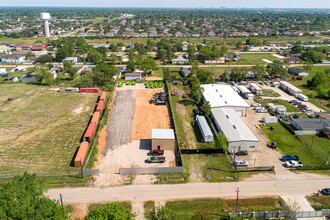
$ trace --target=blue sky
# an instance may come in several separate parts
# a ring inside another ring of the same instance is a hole
[[[70,6],[79,7],[208,7],[206,8],[212,7],[217,8],[222,7],[235,8],[239,7],[254,8],[261,8],[265,7],[272,8],[325,8],[330,9],[330,0],[0,0],[0,6],[59,6],[72,7]]]

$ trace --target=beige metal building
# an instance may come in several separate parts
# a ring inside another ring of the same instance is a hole
[[[174,130],[172,129],[152,129],[152,150],[158,149],[159,150],[174,150],[175,148],[175,139]]]

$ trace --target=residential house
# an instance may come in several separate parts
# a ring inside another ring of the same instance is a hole
[[[183,77],[187,77],[191,72],[191,70],[192,72],[191,67],[181,67],[180,71],[180,75]]]
[[[297,135],[310,134],[316,134],[326,128],[330,128],[330,120],[321,118],[310,118],[308,119],[292,119],[290,124],[293,129]]]
[[[234,51],[231,52],[231,53],[234,59],[238,60],[241,59],[241,55]]]
[[[19,53],[15,53],[0,55],[0,62],[3,63],[20,64],[24,63],[25,61],[25,57],[26,53],[24,52],[17,52]]]
[[[225,62],[225,58],[224,57],[214,60],[205,60],[204,63],[207,64],[224,64]]]
[[[35,73],[29,73],[25,75],[21,78],[21,82],[26,83],[36,83]]]
[[[38,44],[33,44],[30,50],[33,51],[45,51],[47,49],[46,45],[41,43],[36,43]]]
[[[293,67],[289,67],[291,68],[288,68],[288,71],[289,73],[294,75],[297,76],[307,77],[309,74],[309,73],[298,68]]]
[[[78,57],[68,57],[64,59],[63,62],[64,64],[64,62],[68,62],[74,64],[76,64],[78,60]]]
[[[140,81],[142,77],[142,72],[127,72],[129,73],[125,73],[125,80],[133,80]]]

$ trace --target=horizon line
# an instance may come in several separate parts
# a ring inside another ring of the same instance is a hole
[[[113,8],[134,9],[144,9],[142,8],[151,9],[219,9],[243,9],[268,10],[276,10],[281,9],[281,10],[285,9],[296,10],[316,10],[314,9],[321,10],[330,10],[330,8],[283,8],[263,7],[259,8],[251,7],[227,7],[223,6],[217,7],[205,7],[201,6],[191,7],[183,7],[185,6],[179,7],[166,7],[161,6],[157,7],[151,6],[136,6],[132,7],[122,6],[1,6],[0,4],[0,8],[9,8],[7,7],[14,8]]]

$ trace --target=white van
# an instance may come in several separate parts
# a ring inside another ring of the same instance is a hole
[[[302,94],[300,94],[296,97],[299,99],[303,101],[308,101],[308,97]]]

